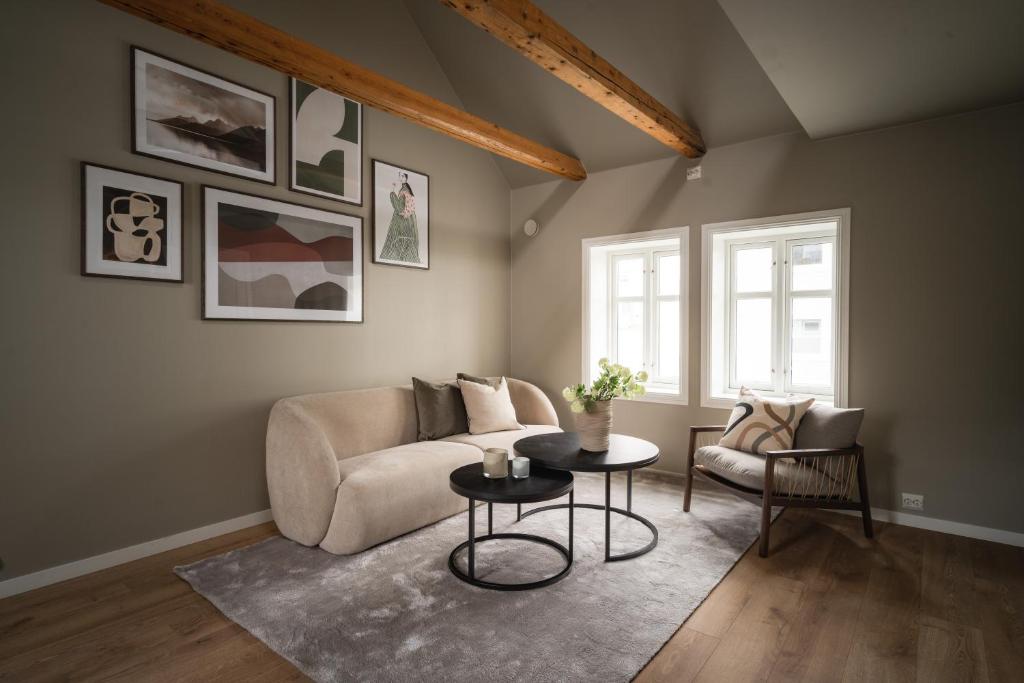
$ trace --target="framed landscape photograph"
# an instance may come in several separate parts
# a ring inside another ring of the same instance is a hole
[[[133,46],[132,53],[132,150],[136,153],[271,184],[275,183],[274,136],[275,104],[274,97]]]
[[[372,160],[373,186],[373,259],[375,263],[429,269],[429,179],[427,175],[378,160]]]
[[[203,250],[203,318],[220,319],[363,322],[362,218],[212,187],[204,186],[202,190]]]
[[[175,181],[132,173],[94,164],[82,162],[82,190],[81,271],[82,275],[183,282],[182,184]]]
[[[362,206],[362,107],[360,103],[292,78],[290,92],[290,186],[292,190]]]

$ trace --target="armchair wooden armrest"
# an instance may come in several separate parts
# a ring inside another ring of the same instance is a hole
[[[705,432],[723,431],[726,429],[726,425],[712,425],[708,426],[691,426],[690,428],[691,434]]]
[[[706,425],[704,426],[691,426],[688,452],[687,457],[687,481],[684,496],[684,503],[683,507],[684,511],[689,511],[692,492],[692,486],[694,455],[696,444],[697,434],[701,433],[716,432],[725,432],[726,425]]]

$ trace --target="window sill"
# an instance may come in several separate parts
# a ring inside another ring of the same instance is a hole
[[[689,405],[685,397],[680,395],[649,392],[642,396],[629,399],[618,397],[613,400],[634,403],[654,403],[676,405]]]
[[[709,397],[702,397],[701,403],[701,407],[709,408],[730,410],[735,407],[737,399],[738,390],[727,395],[713,395]],[[802,395],[796,394],[794,398],[814,398],[816,404],[832,407],[835,405],[834,400],[827,400],[823,398],[809,395]],[[787,396],[776,396],[768,394],[762,394],[765,398],[772,399],[777,399],[790,398]]]

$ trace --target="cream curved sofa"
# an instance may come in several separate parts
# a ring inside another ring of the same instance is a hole
[[[449,490],[449,473],[457,467],[482,460],[483,448],[504,447],[511,452],[514,442],[529,435],[560,431],[554,407],[544,393],[531,383],[508,378],[508,386],[517,417],[525,429],[478,435],[461,434],[434,441],[417,441],[417,417],[411,385],[305,395],[281,399],[271,409],[266,440],[266,467],[271,506],[276,524],[283,535],[307,546],[317,546],[336,554],[352,554],[465,510],[466,500]]]

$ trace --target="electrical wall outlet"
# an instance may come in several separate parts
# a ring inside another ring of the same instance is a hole
[[[922,511],[924,508],[924,496],[919,494],[901,493],[901,504],[903,509]]]

